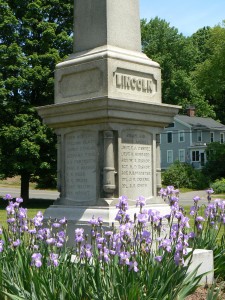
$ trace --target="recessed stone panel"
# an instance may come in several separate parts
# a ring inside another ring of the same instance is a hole
[[[150,133],[140,130],[124,130],[121,137],[120,156],[120,182],[122,194],[127,196],[131,199],[135,199],[139,196],[143,196],[147,198],[152,197],[152,136]]]
[[[96,194],[96,184],[97,162],[97,133],[90,131],[76,131],[65,136],[65,176],[66,194],[66,198],[71,201],[78,202],[88,203],[92,202],[95,203],[97,195]]]
[[[102,80],[101,71],[97,68],[87,70],[78,72],[74,72],[70,74],[66,74],[62,75],[62,77],[59,83],[59,91],[63,98],[66,98],[80,95],[94,93],[100,90],[102,85]]]

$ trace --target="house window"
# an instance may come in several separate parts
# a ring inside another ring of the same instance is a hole
[[[199,162],[200,158],[200,156],[199,151],[192,151],[192,161],[195,162]]]
[[[179,143],[180,142],[184,142],[185,138],[184,133],[184,131],[179,131],[178,136]]]
[[[173,163],[173,150],[167,150],[167,163]]]
[[[185,150],[183,149],[179,149],[179,161],[181,162],[185,162]]]
[[[220,133],[220,142],[221,144],[224,143],[224,133]]]
[[[197,142],[202,142],[202,131],[197,131]]]
[[[173,127],[176,125],[174,123],[170,123],[167,127],[166,125],[166,128]]]
[[[172,132],[168,132],[167,135],[167,141],[168,143],[172,143],[173,141]]]
[[[210,132],[210,141],[211,143],[214,142],[214,132]]]

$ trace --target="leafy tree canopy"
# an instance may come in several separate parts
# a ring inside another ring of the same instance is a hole
[[[21,182],[39,173],[42,177],[46,175],[46,170],[56,173],[55,165],[52,160],[52,154],[55,153],[55,144],[49,142],[54,140],[53,133],[43,125],[42,126],[39,118],[32,108],[35,106],[39,106],[53,103],[54,97],[54,70],[56,64],[72,52],[73,12],[73,0],[67,0],[63,1],[55,0],[22,0],[0,0],[0,113],[0,126],[1,158],[0,173],[7,176],[21,175]]]
[[[225,144],[221,144],[218,142],[213,142],[208,145],[206,150],[207,158],[207,162],[203,170],[204,173],[213,181],[224,177],[225,179]]]
[[[225,21],[220,25],[216,26],[211,29],[209,37],[206,43],[206,49],[210,49],[209,53],[206,58],[202,63],[198,64],[194,73],[194,79],[196,80],[198,88],[202,91],[209,103],[214,105],[217,117],[219,118],[222,123],[225,123],[225,67]]]
[[[200,92],[191,76],[191,72],[195,69],[196,64],[199,59],[199,49],[194,42],[192,38],[188,38],[179,33],[177,29],[173,27],[170,27],[170,24],[164,20],[160,19],[157,17],[148,22],[145,20],[141,20],[142,38],[142,48],[146,55],[159,63],[162,69],[162,90],[163,102],[168,103],[181,105],[185,109],[188,104],[196,105],[197,111],[197,115],[215,117],[213,109],[205,99],[203,95]]]

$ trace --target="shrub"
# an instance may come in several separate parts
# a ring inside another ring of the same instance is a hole
[[[212,185],[212,188],[216,194],[220,194],[225,193],[225,178],[220,179],[222,180],[217,179]]]
[[[201,189],[204,189],[208,187],[208,180],[207,176],[202,174],[201,170],[197,170],[193,168],[190,164],[184,163],[178,162],[180,161],[175,161],[167,170],[162,173],[162,181],[163,185],[167,186],[168,185],[173,185],[179,188]]]

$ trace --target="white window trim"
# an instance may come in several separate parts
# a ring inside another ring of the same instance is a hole
[[[220,133],[220,142],[221,144],[224,143],[224,133]],[[221,137],[222,136],[223,141],[222,143]]]
[[[173,150],[167,150],[167,162],[168,164],[172,164],[173,162]],[[169,161],[168,157],[169,159],[169,152],[171,154],[170,157],[171,157],[171,161]]]
[[[181,162],[185,162],[185,149],[179,149],[179,160]],[[183,160],[180,159],[181,157],[180,153],[182,153],[183,151],[183,156],[182,154]]]
[[[185,135],[184,130],[180,130],[178,133],[178,142],[180,143],[185,142]],[[183,135],[183,141],[180,140],[181,132]]]

